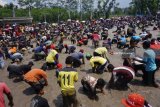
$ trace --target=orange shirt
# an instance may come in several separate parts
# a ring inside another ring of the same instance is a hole
[[[45,78],[46,80],[47,76],[46,72],[40,69],[33,69],[24,75],[24,79],[30,82],[38,82],[40,79]]]
[[[9,50],[11,53],[16,53],[17,49],[18,48],[14,47]]]

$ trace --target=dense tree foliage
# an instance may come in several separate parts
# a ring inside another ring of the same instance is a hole
[[[34,21],[38,22],[40,21],[41,22],[46,20],[48,22],[57,22],[63,20],[72,19],[76,20],[77,19],[81,20],[98,18],[102,17],[104,18],[108,18],[110,14],[111,15],[117,16],[122,15],[156,15],[157,12],[160,8],[160,0],[132,0],[129,7],[123,8],[119,8],[119,3],[116,3],[116,0],[96,0],[98,1],[92,0],[57,0],[57,2],[56,2],[53,0],[17,0],[19,5],[19,7],[17,6],[15,6],[11,3],[4,5],[6,6],[1,6],[0,4],[0,18],[5,17],[12,17],[12,10],[14,6],[15,12],[17,17],[27,17],[29,16],[29,12],[27,11],[31,10],[31,14],[34,19]],[[95,5],[95,1],[97,5],[96,7]]]
[[[98,15],[101,16],[103,14],[104,17],[107,18],[109,17],[111,10],[113,7],[117,6],[116,1],[117,0],[99,0],[98,3]]]
[[[15,6],[12,3],[8,4],[4,6],[0,6],[0,17],[12,17],[12,12],[13,6],[14,6],[15,14],[18,17],[28,17],[29,15],[29,9],[32,17],[33,17],[34,21],[39,22],[45,21],[45,18],[47,22],[57,22],[63,20],[72,19],[77,20],[77,19],[81,20],[99,18],[101,17],[108,18],[110,14],[112,8],[118,9],[117,5],[116,4],[116,0],[98,0],[98,3],[96,7],[95,4],[95,0],[57,0],[57,2],[56,2],[52,0],[17,0],[18,2],[19,7]],[[115,13],[120,13],[117,9]]]
[[[131,4],[130,2],[130,7],[127,9],[129,9],[129,13],[143,15],[156,15],[157,11],[159,10],[160,0],[132,0]]]

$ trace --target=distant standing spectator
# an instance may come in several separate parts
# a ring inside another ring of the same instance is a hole
[[[156,56],[155,52],[151,49],[150,48],[150,42],[148,41],[144,41],[143,43],[143,47],[145,50],[143,57],[143,60],[142,61],[134,58],[134,60],[138,61],[145,64],[145,69],[143,77],[143,82],[147,85],[151,85],[157,88],[160,86],[157,84],[156,85],[155,78],[155,73],[157,69],[157,67],[155,61]]]

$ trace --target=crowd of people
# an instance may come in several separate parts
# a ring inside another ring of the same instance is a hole
[[[17,78],[25,82],[33,88],[37,95],[37,96],[33,98],[31,103],[31,107],[49,107],[48,101],[41,96],[45,93],[43,87],[48,86],[47,73],[46,71],[51,70],[55,70],[58,83],[60,87],[63,100],[63,107],[78,107],[78,101],[76,97],[77,92],[76,91],[75,84],[79,79],[78,77],[79,71],[76,70],[83,65],[85,65],[88,60],[93,73],[101,74],[102,76],[104,72],[109,72],[112,76],[108,82],[102,78],[97,78],[87,75],[82,78],[80,78],[83,89],[90,99],[95,100],[97,99],[97,88],[101,93],[105,94],[104,88],[106,85],[109,90],[113,89],[122,90],[130,89],[129,84],[138,74],[140,70],[142,74],[142,81],[144,85],[159,88],[158,84],[155,80],[155,74],[159,69],[160,63],[160,38],[153,38],[151,32],[145,29],[148,27],[152,26],[154,31],[160,28],[157,21],[146,17],[135,17],[125,16],[127,17],[122,17],[107,19],[99,18],[101,19],[83,21],[69,20],[65,22],[61,22],[57,24],[51,24],[41,23],[29,25],[10,24],[0,27],[0,69],[7,67],[8,75],[9,79]],[[122,99],[122,104],[126,107],[152,107],[145,99],[143,96],[137,93],[131,93],[128,97],[128,99]],[[9,106],[13,107],[14,105],[13,98],[11,92],[8,87],[4,82],[0,82],[0,92],[1,96],[0,103],[0,107],[5,107],[3,93],[5,93],[9,100]],[[109,57],[109,54],[114,56],[115,52],[113,50],[114,46],[115,47],[123,51],[122,52],[123,65],[116,67],[112,62],[112,57]],[[145,49],[143,57],[138,57],[136,53],[136,48],[140,48],[140,43],[142,43],[143,50]],[[94,49],[93,53],[84,50],[81,47],[89,45],[90,40]],[[27,54],[31,54],[33,61],[29,61],[28,64],[21,64],[25,58]],[[45,63],[42,63],[40,68],[32,68],[36,61],[40,61],[45,59]],[[61,59],[60,55],[63,51],[67,56],[65,60]],[[111,33],[114,35],[110,37],[109,30],[115,28],[117,29]],[[140,29],[142,33],[138,34],[136,33],[136,28]],[[12,63],[7,66],[6,64],[9,60]],[[62,65],[62,61],[64,61],[66,65]],[[80,46],[80,51],[76,48]],[[65,41],[71,41],[69,43]]]

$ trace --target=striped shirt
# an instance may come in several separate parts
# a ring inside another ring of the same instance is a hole
[[[114,68],[113,73],[113,75],[115,78],[116,79],[118,75],[124,75],[125,78],[129,79],[133,79],[135,77],[135,73],[133,69],[129,67],[121,66],[123,67],[118,67]]]

